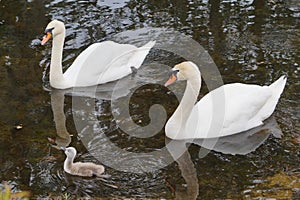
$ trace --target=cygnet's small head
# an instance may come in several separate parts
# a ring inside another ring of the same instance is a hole
[[[52,37],[54,37],[60,34],[65,33],[65,27],[63,22],[56,20],[54,20],[50,22],[47,26],[44,33],[45,34],[41,43],[43,45]]]
[[[75,157],[77,152],[75,148],[74,147],[70,147],[66,148],[63,147],[61,148],[67,156],[69,158],[74,158]]]
[[[176,81],[188,80],[196,76],[200,76],[200,72],[197,66],[197,65],[190,61],[186,61],[176,65],[171,69],[169,73],[168,72],[169,77],[168,81],[165,84],[165,86],[168,86]]]

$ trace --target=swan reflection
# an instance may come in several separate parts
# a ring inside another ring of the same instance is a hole
[[[187,199],[192,200],[197,199],[197,198],[199,194],[199,184],[197,175],[196,168],[192,160],[189,151],[188,153],[187,145],[185,141],[175,140],[174,139],[172,143],[170,143],[170,139],[166,138],[166,143],[170,144],[172,145],[166,145],[169,152],[177,163],[182,176],[186,183],[186,188],[184,189],[180,188],[176,188],[175,191],[175,199]]]
[[[51,106],[53,114],[53,117],[55,125],[57,136],[55,140],[55,144],[57,145],[58,149],[61,147],[67,147],[71,142],[71,136],[67,130],[66,125],[66,117],[64,111],[64,107],[65,91],[61,90],[52,90],[51,93]]]
[[[265,120],[263,125],[234,135],[217,138],[205,139],[197,139],[192,141],[192,143],[199,145],[209,150],[212,150],[226,154],[230,154],[234,155],[238,154],[241,155],[245,155],[256,150],[259,146],[263,144],[266,139],[272,134],[275,138],[281,138],[282,134],[281,130],[276,121],[274,116],[271,116],[269,119]],[[207,154],[207,151],[201,151],[200,149],[199,156],[202,157]]]
[[[80,87],[61,90],[54,89],[44,85],[44,90],[49,91],[51,95],[51,106],[53,114],[53,118],[55,125],[57,136],[54,140],[49,138],[50,143],[55,143],[56,147],[67,147],[71,142],[71,136],[68,131],[66,127],[66,117],[64,111],[64,104],[65,96],[72,96],[74,104],[78,106],[77,102],[81,101],[83,96],[85,103],[90,101],[92,105],[95,104],[95,99],[98,99],[99,101],[106,100],[115,100],[125,96],[130,93],[131,89],[138,86],[137,82],[137,78],[132,75],[123,78],[123,79],[105,84],[95,86],[85,87]],[[90,111],[90,107],[84,104],[82,108],[82,103],[79,103],[80,107],[73,106],[72,108],[74,113],[83,111]],[[94,110],[91,110],[90,114],[94,114]]]
[[[228,154],[237,155],[235,154],[245,155],[256,150],[260,146],[266,141],[266,139],[272,135],[276,138],[281,138],[282,134],[281,130],[276,121],[274,116],[273,116],[266,120],[264,125],[260,126],[244,132],[237,134],[229,136],[218,138],[213,139],[181,140],[172,140],[171,145],[167,145],[167,149],[174,159],[178,164],[182,176],[186,182],[186,186],[185,190],[179,189],[175,190],[176,199],[197,199],[200,189],[197,175],[196,168],[187,149],[189,144],[195,144],[205,148],[201,148],[199,152],[199,157],[205,157],[209,152],[211,150],[223,153],[224,154]],[[165,139],[170,144],[171,139]]]

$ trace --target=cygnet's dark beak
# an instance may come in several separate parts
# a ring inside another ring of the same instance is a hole
[[[61,150],[65,151],[67,149],[65,147],[61,147]]]

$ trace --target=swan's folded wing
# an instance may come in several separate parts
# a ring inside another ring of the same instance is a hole
[[[120,44],[110,41],[104,41],[106,42],[96,43],[90,46],[86,49],[77,57],[72,65],[68,69],[64,74],[64,76],[68,81],[72,82],[74,86],[85,86],[94,85],[107,82],[118,79],[129,74],[131,69],[128,66],[128,61],[130,58],[131,54],[137,47],[127,44]]]
[[[235,83],[233,84],[228,84],[214,90],[206,95],[196,104],[189,117],[186,128],[186,134],[189,134],[195,138],[211,138],[225,136],[244,131],[259,125],[262,124],[261,117],[256,115],[272,95],[270,89],[267,87],[263,87],[256,85],[252,85]]]

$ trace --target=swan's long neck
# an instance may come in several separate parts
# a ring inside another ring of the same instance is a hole
[[[166,127],[166,131],[168,134],[167,136],[174,139],[178,138],[179,134],[184,134],[184,131],[186,123],[195,104],[200,90],[201,84],[201,78],[200,73],[195,73],[195,75],[187,81],[187,83],[185,91],[182,99],[179,105],[176,110],[167,123]]]
[[[50,71],[50,84],[55,87],[55,85],[63,80],[62,61],[63,48],[64,42],[65,34],[64,32],[58,35],[57,35],[53,38],[53,42],[51,58]]]

